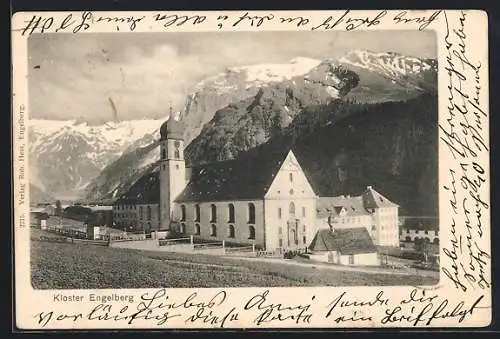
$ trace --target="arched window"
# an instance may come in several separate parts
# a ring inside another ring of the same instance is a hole
[[[435,237],[437,238],[434,238],[433,242],[434,244],[439,245],[439,238]]]
[[[185,233],[186,228],[185,223],[181,223],[180,228],[180,233],[183,234]]]
[[[210,221],[212,222],[216,222],[217,218],[217,214],[216,207],[214,204],[211,204],[211,217]]]
[[[255,239],[255,227],[253,226],[249,226],[249,239]]]
[[[139,208],[139,213],[140,219],[143,219],[143,208],[141,205]]]
[[[174,157],[177,159],[181,158],[180,157],[180,145],[181,145],[179,141],[177,139],[174,143],[175,150],[174,151]]]
[[[278,234],[281,235],[282,235],[282,227],[279,227],[278,230]]]
[[[290,182],[293,182],[293,173],[289,173],[289,178]]]
[[[253,203],[249,203],[248,206],[248,223],[254,224],[255,222],[255,205]]]
[[[162,152],[162,159],[166,159],[167,157],[166,149],[163,149]]]
[[[195,206],[195,218],[194,222],[195,221],[199,222],[200,220],[200,207],[197,203]]]
[[[235,238],[235,229],[233,225],[229,225],[228,232],[228,237],[231,238]]]
[[[228,206],[228,222],[230,223],[234,223],[235,221],[235,211],[234,206],[231,202]]]
[[[196,235],[200,235],[201,231],[200,233],[201,229],[200,231],[200,226],[199,224],[195,224],[195,233]]]
[[[181,221],[185,221],[186,219],[186,209],[185,205],[181,205]]]
[[[302,217],[306,217],[306,209],[303,205],[302,210]]]
[[[212,224],[211,227],[211,236],[216,237],[217,235],[217,229],[215,224]]]
[[[278,208],[278,218],[281,219],[282,217],[282,209],[280,208]]]
[[[290,216],[295,216],[295,204],[292,202],[290,202],[289,208],[289,212]]]
[[[151,220],[151,208],[149,205],[147,208],[147,219],[150,220]]]

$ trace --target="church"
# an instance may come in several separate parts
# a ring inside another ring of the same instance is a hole
[[[232,160],[205,164],[186,170],[184,155],[183,125],[181,121],[170,119],[160,127],[160,175],[159,228],[180,236],[193,235],[204,239],[251,245],[267,250],[283,250],[306,249],[319,230],[341,228],[348,231],[350,227],[366,227],[375,245],[399,246],[397,215],[398,207],[370,187],[359,197],[321,197],[317,196],[292,149],[249,151]]]

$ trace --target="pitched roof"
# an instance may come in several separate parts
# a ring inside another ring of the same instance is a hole
[[[343,207],[346,211],[346,216],[366,215],[370,213],[365,209],[363,202],[362,196],[350,197],[339,196],[337,197],[320,197],[317,202],[317,217],[323,218],[331,215],[335,216],[339,215]]]
[[[174,119],[173,120],[172,115],[168,120],[163,123],[160,128],[160,133],[161,139],[169,138],[178,139],[183,139],[183,133],[185,129],[185,126],[183,122]]]
[[[365,208],[371,209],[372,208],[396,207],[398,207],[398,205],[392,202],[373,189],[371,186],[368,186],[362,196]]]
[[[177,202],[190,201],[219,201],[230,200],[263,199],[290,150],[290,148],[279,148],[262,147],[243,154],[235,159],[221,162],[216,162],[195,167],[192,171],[191,179],[186,187],[176,199]]]
[[[155,171],[145,175],[135,182],[126,193],[119,197],[115,202],[115,204],[146,204],[151,203],[151,204],[160,202],[160,189],[159,172]]]
[[[330,216],[338,216],[344,207],[346,211],[346,216],[355,216],[368,215],[369,213],[368,209],[386,207],[398,207],[398,205],[392,202],[373,189],[371,186],[368,186],[364,193],[359,196],[354,196],[320,197],[317,202],[317,216],[320,218],[324,218]]]
[[[364,227],[358,227],[354,228],[349,228],[335,229],[333,232],[328,229],[319,229],[308,248],[312,251],[337,251],[344,255],[368,253],[378,252],[366,228]]]

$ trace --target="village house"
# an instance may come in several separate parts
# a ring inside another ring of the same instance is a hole
[[[327,233],[331,231],[335,246],[350,234],[365,239],[367,234],[371,242],[361,241],[356,256],[367,254],[370,259],[362,260],[369,264],[373,258],[373,245],[399,246],[398,219],[398,206],[384,197],[369,186],[360,197],[317,197],[292,149],[276,150],[268,148],[246,153],[232,160],[200,165],[187,172],[184,159],[183,122],[171,119],[161,125],[159,191],[160,208],[159,229],[181,236],[195,235],[201,238],[243,244],[252,244],[265,250],[286,250],[307,249],[316,236],[331,238]],[[338,251],[341,263],[345,261],[343,257],[351,255],[352,250],[342,247]],[[327,252],[334,252],[331,248],[327,247]],[[131,211],[136,211],[136,203]],[[316,252],[321,250],[313,246]]]
[[[366,227],[355,227],[332,229],[319,229],[308,248],[310,252],[309,259],[313,260],[343,265],[356,265],[375,266],[380,264],[377,249]]]
[[[148,233],[160,229],[160,195],[159,172],[154,172],[142,178],[132,186],[128,192],[115,201],[112,208],[113,212],[113,222],[115,227],[119,229],[136,232],[141,231]]]
[[[422,240],[429,243],[439,244],[439,239],[438,224],[437,217],[431,216],[405,216],[400,218],[401,227],[400,238],[400,242],[415,242],[415,240]]]
[[[359,227],[365,227],[373,241],[378,246],[399,246],[398,205],[392,202],[369,186],[368,186],[361,196],[357,196],[319,197],[317,207],[317,229],[330,228],[337,229]]]
[[[30,226],[40,228],[40,227],[44,228],[46,224],[47,219],[49,218],[49,214],[47,214],[46,209],[43,207],[31,207],[30,210]]]

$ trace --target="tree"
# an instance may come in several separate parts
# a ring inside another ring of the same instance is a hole
[[[61,216],[62,211],[61,202],[60,200],[57,200],[55,204],[56,205],[55,210],[55,215],[57,216]]]
[[[430,251],[431,250],[429,245],[428,238],[415,238],[414,243],[415,243],[415,247],[414,247],[416,251],[422,253],[424,257],[424,261],[427,262],[429,257]]]

